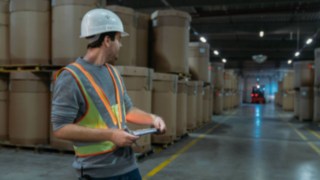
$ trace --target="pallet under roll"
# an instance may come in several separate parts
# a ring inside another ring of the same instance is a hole
[[[48,65],[32,64],[26,65],[16,64],[12,64],[10,65],[0,65],[0,72],[8,73],[9,72],[47,72],[51,73],[53,71],[58,70],[64,66],[58,65]]]
[[[176,138],[176,130],[177,96],[177,88],[178,76],[169,74],[161,73],[155,73],[153,79],[153,83],[152,108],[152,113],[156,114],[162,117],[165,122],[167,130],[165,134],[161,135],[152,135],[152,143],[157,144],[169,144],[173,142]]]

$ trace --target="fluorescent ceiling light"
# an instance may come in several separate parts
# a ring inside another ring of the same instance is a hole
[[[306,44],[311,44],[313,41],[312,37],[311,39],[310,37],[306,42]]]
[[[202,35],[200,38],[200,40],[201,42],[206,43],[207,42],[206,37],[205,39]]]
[[[224,57],[222,60],[223,63],[226,63],[227,61]]]
[[[296,53],[295,51],[295,55],[297,58],[300,54],[300,52],[298,50]]]
[[[252,58],[255,62],[260,63],[262,63],[266,61],[268,57],[267,56],[262,54],[257,54],[259,55],[253,55]]]
[[[219,52],[216,50],[214,50],[214,54],[217,55],[219,55]]]
[[[292,62],[292,60],[290,58],[288,61],[288,64],[291,64]]]
[[[260,37],[264,37],[264,31],[260,31],[259,34]]]

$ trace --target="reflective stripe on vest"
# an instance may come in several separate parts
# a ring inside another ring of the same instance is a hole
[[[106,67],[108,68],[109,73],[111,76],[113,80],[114,87],[116,87],[116,90],[119,92],[118,84],[119,82],[120,85],[122,90],[122,93],[123,91],[124,93],[123,88],[120,77],[119,76],[116,72],[111,65],[107,65],[106,63]],[[115,112],[121,112],[121,117],[118,113],[118,117],[120,117],[120,123],[122,123],[124,119],[125,122],[126,117],[125,119],[125,114],[123,110],[121,110],[125,108],[120,105],[118,107],[118,111]],[[116,94],[117,102],[120,102],[120,93],[117,93]],[[118,79],[118,83],[116,81],[114,80],[116,79],[113,74],[116,74],[117,78]],[[110,67],[112,67],[112,71],[111,69]]]
[[[115,79],[112,71],[108,68],[111,77],[114,84],[115,89],[117,98],[117,104],[112,106],[111,106],[108,99],[101,88],[97,85],[93,78],[81,65],[77,63],[73,63],[59,71],[61,72],[65,70],[69,71],[76,81],[81,91],[86,102],[86,111],[84,115],[79,119],[75,122],[79,125],[92,128],[120,128],[124,126],[125,122],[119,120],[125,114],[123,105],[120,105],[122,101],[120,95],[123,94],[123,87],[122,89],[121,79],[117,79],[118,81],[117,83]],[[91,143],[84,145],[74,145],[74,149],[77,156],[82,157],[91,156],[105,153],[113,151],[117,147],[110,141],[105,141],[103,142],[95,143]],[[118,83],[121,87],[122,93],[119,92]],[[112,121],[104,121],[104,119],[112,119]],[[94,102],[98,100],[102,103]],[[120,77],[116,74],[117,78]],[[95,101],[91,100],[95,98]]]
[[[76,66],[85,76],[88,79],[95,91],[99,96],[103,103],[105,107],[109,113],[114,124],[117,125],[121,130],[122,128],[122,124],[121,126],[122,120],[122,113],[118,113],[122,111],[120,98],[120,94],[117,83],[114,77],[112,72],[109,71],[110,75],[111,75],[115,90],[116,98],[116,104],[120,107],[118,112],[116,112],[114,113],[109,100],[102,89],[97,84],[91,74],[86,71],[79,63],[73,63],[70,65]],[[121,114],[121,116],[117,116],[115,115],[120,115]]]

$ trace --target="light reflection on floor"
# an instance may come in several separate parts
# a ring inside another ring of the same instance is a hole
[[[262,115],[261,110],[261,105],[255,105],[255,118],[254,135],[256,138],[260,138],[261,136],[261,118],[262,117],[261,113]]]

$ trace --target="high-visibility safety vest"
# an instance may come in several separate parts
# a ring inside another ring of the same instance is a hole
[[[91,74],[80,64],[75,62],[63,68],[57,72],[56,77],[64,70],[69,71],[76,81],[86,102],[86,110],[83,116],[75,121],[75,123],[81,126],[92,128],[101,128],[105,129],[110,128],[117,128],[122,129],[126,126],[125,117],[124,96],[124,91],[121,80],[119,75],[112,65],[105,65],[108,70],[113,82],[114,88],[115,89],[116,103],[115,105],[111,105],[109,100],[104,92],[100,86],[98,86]],[[103,141],[105,142],[84,143],[78,144],[74,143],[74,151],[78,157],[84,157],[97,155],[107,153],[115,150],[116,146],[113,142],[109,141]]]

